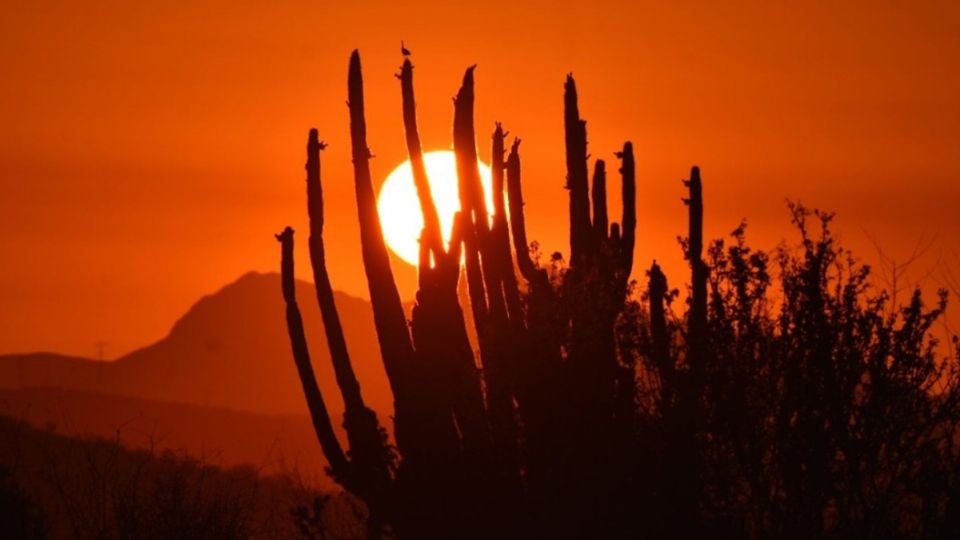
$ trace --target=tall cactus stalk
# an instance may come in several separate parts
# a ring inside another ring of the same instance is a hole
[[[601,241],[605,240],[608,233],[607,198],[606,195],[606,170],[604,160],[599,159],[595,162],[592,186],[593,222],[593,227],[596,237]]]
[[[482,352],[487,339],[486,327],[490,310],[487,301],[480,259],[481,242],[484,235],[479,229],[486,226],[486,216],[482,214],[482,220],[476,217],[479,210],[476,205],[484,203],[481,191],[479,199],[474,192],[476,188],[474,184],[479,184],[479,171],[476,164],[476,147],[472,119],[473,97],[473,66],[466,71],[462,85],[455,98],[454,127],[454,148],[457,165],[458,187],[464,230],[464,248],[465,270],[472,314]]]
[[[496,253],[498,270],[507,311],[507,316],[515,327],[522,325],[523,313],[516,275],[513,268],[505,196],[506,189],[505,178],[505,170],[507,165],[505,155],[505,133],[500,123],[497,123],[492,139],[491,163],[492,171],[492,185],[494,209],[493,225],[491,230],[492,242]]]
[[[668,291],[667,279],[658,264],[654,261],[648,273],[648,295],[650,318],[651,344],[651,357],[661,379],[661,408],[672,407],[672,395],[674,387],[674,365],[669,352],[669,337],[667,333],[665,302]]]
[[[375,413],[365,404],[351,361],[333,295],[333,291],[327,271],[323,238],[324,213],[323,194],[320,171],[320,151],[326,146],[319,140],[317,130],[312,129],[309,134],[306,163],[308,212],[310,223],[309,248],[316,292],[335,375],[345,406],[344,423],[350,447],[351,470],[354,489],[371,505],[371,516],[376,524],[384,518],[388,486],[391,480],[391,456],[386,444],[386,434],[381,427]]]
[[[489,355],[493,349],[491,342],[491,321],[505,319],[505,308],[501,297],[492,293],[497,283],[493,274],[492,261],[486,258],[489,235],[486,206],[480,179],[473,119],[474,97],[474,65],[465,71],[462,84],[454,100],[454,119],[453,140],[458,180],[458,187],[464,230],[464,245],[466,273],[470,302],[479,343],[482,363],[486,367],[485,354]]]
[[[701,536],[695,525],[700,501],[701,469],[701,443],[695,435],[703,424],[702,400],[708,351],[707,332],[707,292],[708,268],[702,257],[703,249],[703,209],[702,186],[699,168],[695,166],[691,168],[690,178],[683,183],[688,189],[688,196],[683,202],[687,205],[689,227],[685,254],[691,267],[691,292],[687,317],[687,342],[686,357],[687,371],[683,379],[674,384],[675,401],[674,410],[666,412],[671,432],[668,439],[676,451],[672,457],[679,473],[675,483],[674,505],[676,522],[674,527],[686,536]]]
[[[355,187],[361,236],[361,247],[381,353],[394,396],[405,396],[408,389],[402,385],[413,360],[413,350],[400,297],[393,276],[376,206],[369,164],[371,155],[366,139],[362,71],[359,53],[355,50],[351,56],[348,75],[348,103],[350,115],[350,128]]]
[[[349,489],[353,488],[349,462],[335,434],[326,405],[314,373],[303,327],[302,317],[296,299],[293,250],[294,244],[294,230],[289,227],[275,236],[281,244],[281,279],[283,296],[286,306],[286,319],[293,355],[315,431],[329,465],[329,471],[335,480]]]
[[[570,265],[575,268],[583,264],[590,253],[590,217],[589,182],[587,166],[587,146],[586,123],[580,116],[579,111],[576,85],[572,75],[568,75],[565,85],[564,102],[564,116],[567,178],[566,187],[569,191],[570,247]]]
[[[467,265],[468,280],[471,284],[471,301],[485,307],[482,312],[498,321],[506,320],[506,309],[502,294],[498,293],[499,289],[499,274],[492,248],[486,203],[480,177],[473,115],[474,109],[474,77],[475,65],[465,71],[462,84],[455,99],[454,122],[454,149],[456,157],[462,211],[472,223],[479,265]],[[479,277],[470,277],[477,273]],[[468,263],[471,256],[468,252]],[[481,318],[481,323],[487,323]]]
[[[687,255],[691,268],[691,293],[688,325],[689,359],[694,386],[699,387],[702,383],[705,357],[707,324],[707,291],[708,269],[702,258],[703,246],[703,209],[702,186],[699,167],[694,166],[691,170],[690,179],[683,182],[690,192],[684,202],[688,208],[689,234],[687,242]]]
[[[538,268],[530,256],[530,245],[527,238],[524,211],[524,201],[522,192],[521,163],[519,151],[520,139],[514,139],[506,165],[506,169],[511,231],[518,268],[521,274],[532,287],[535,283],[543,286],[547,286],[547,273],[545,269]]]
[[[634,254],[637,221],[636,216],[636,176],[633,146],[631,142],[626,142],[617,156],[621,161],[622,201],[621,240],[619,248],[620,268],[622,283],[626,283],[632,271]]]
[[[400,78],[401,84],[403,119],[406,144],[411,165],[412,173],[422,212],[424,223],[423,236],[421,240],[436,258],[444,252],[444,248],[438,213],[430,189],[429,180],[427,174],[417,125],[416,108],[413,80],[413,66],[410,59],[406,58],[401,68]]]

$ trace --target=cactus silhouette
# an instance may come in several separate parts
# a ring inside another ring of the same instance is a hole
[[[293,240],[294,232],[292,228],[288,227],[276,236],[281,245],[282,255],[281,275],[283,296],[286,304],[286,319],[295,361],[315,430],[330,467],[331,476],[345,486],[353,486],[349,462],[334,432],[327,408],[314,374],[304,331],[301,314],[296,300],[293,251],[294,244]]]
[[[655,261],[648,270],[645,291],[635,290],[631,281],[636,241],[636,170],[633,145],[626,141],[617,153],[621,207],[619,222],[608,213],[608,162],[590,158],[574,77],[568,74],[563,88],[566,182],[569,198],[569,264],[558,253],[543,265],[526,231],[519,138],[507,148],[507,132],[496,122],[491,139],[493,221],[480,182],[474,121],[476,67],[467,68],[454,100],[453,138],[460,202],[449,245],[444,243],[418,131],[412,60],[407,50],[399,74],[405,140],[423,218],[416,299],[408,322],[402,306],[379,221],[370,170],[360,55],[352,52],[347,79],[351,143],[362,256],[383,364],[394,397],[394,449],[374,413],[366,406],[349,357],[325,265],[319,137],[312,129],[307,144],[307,185],[311,263],[336,379],[345,407],[346,451],[340,445],[314,375],[294,291],[292,228],[280,233],[283,293],[293,354],[313,423],[332,477],[368,506],[367,537],[434,538],[568,538],[697,537],[708,531],[734,537],[808,537],[947,536],[958,529],[949,512],[960,507],[960,459],[954,445],[960,420],[960,357],[937,358],[930,331],[946,302],[926,310],[918,294],[894,316],[877,316],[887,299],[866,294],[869,271],[853,262],[829,234],[829,216],[822,213],[819,239],[809,230],[810,211],[791,207],[802,240],[799,251],[754,252],[745,244],[743,224],[733,232],[734,243],[704,245],[703,183],[697,166],[685,182],[689,229],[681,244],[691,272],[686,312],[675,315],[666,275]],[[781,268],[779,313],[770,297],[772,262]],[[470,331],[476,333],[478,350],[471,349]]]

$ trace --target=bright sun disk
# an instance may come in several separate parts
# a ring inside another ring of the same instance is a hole
[[[423,219],[409,161],[405,161],[390,173],[381,188],[378,198],[378,210],[385,240],[389,248],[402,259],[417,267],[419,258],[419,240],[422,233]],[[432,195],[439,217],[444,242],[449,245],[455,213],[460,210],[455,155],[452,151],[434,151],[423,154]],[[490,166],[478,161],[480,175],[488,213],[492,215],[493,208]]]

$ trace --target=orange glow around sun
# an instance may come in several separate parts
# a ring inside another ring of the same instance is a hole
[[[405,161],[391,172],[382,186],[378,198],[378,210],[385,240],[390,249],[404,261],[414,266],[418,265],[419,241],[423,225],[423,219],[409,161]],[[438,212],[444,241],[449,244],[455,214],[460,210],[455,155],[452,151],[434,151],[423,154],[432,195]],[[481,180],[488,210],[491,215],[493,207],[490,166],[478,161]]]

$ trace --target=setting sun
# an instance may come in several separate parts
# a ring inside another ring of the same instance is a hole
[[[423,225],[423,219],[409,161],[405,161],[390,173],[380,191],[378,198],[378,208],[385,240],[390,249],[402,259],[415,266],[418,262],[419,242]],[[434,151],[423,154],[432,194],[438,211],[444,242],[449,244],[454,217],[460,208],[458,192],[455,155],[452,151]],[[492,213],[491,167],[478,161],[488,212]]]

